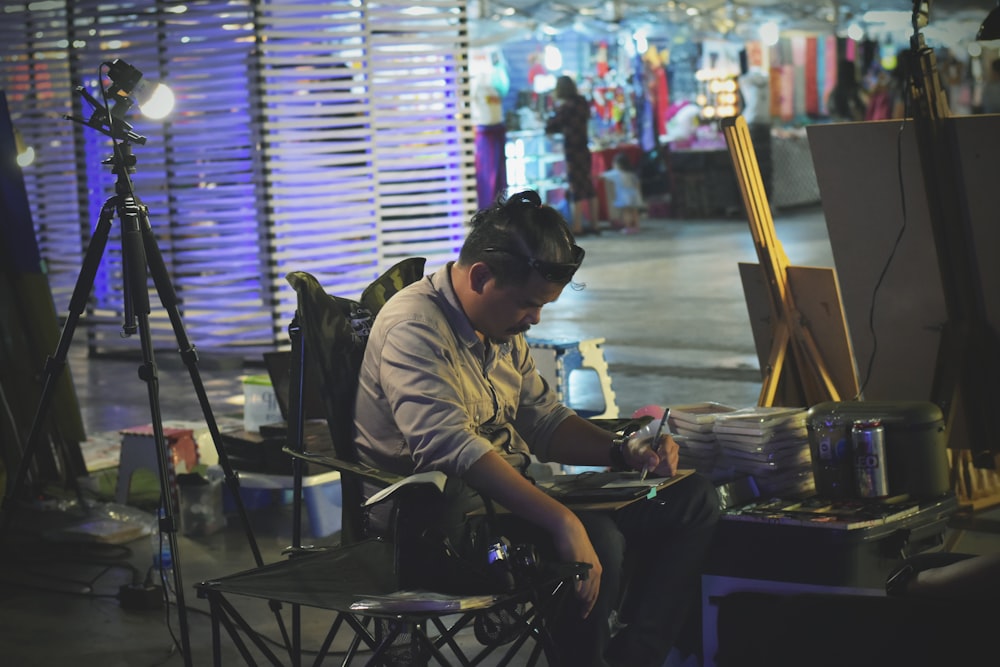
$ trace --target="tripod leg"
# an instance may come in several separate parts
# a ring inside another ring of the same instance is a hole
[[[141,206],[132,195],[124,195],[120,200],[118,210],[122,226],[121,232],[124,274],[127,285],[125,292],[131,300],[131,315],[135,318],[142,348],[143,364],[139,370],[139,376],[147,385],[152,426],[157,454],[162,504],[164,515],[160,520],[160,531],[168,536],[170,550],[173,561],[173,576],[181,639],[181,651],[187,667],[191,667],[192,659],[185,601],[185,594],[177,540],[177,519],[179,503],[173,492],[172,481],[169,477],[168,448],[163,430],[159,398],[159,384],[149,324],[149,298],[146,280],[146,263],[141,226]]]
[[[23,454],[14,478],[8,482],[0,512],[0,535],[5,534],[12,520],[15,497],[25,483],[39,441],[43,423],[46,417],[56,386],[56,382],[65,367],[71,342],[81,314],[85,309],[107,242],[117,200],[116,196],[108,199],[103,206],[84,259],[70,303],[69,312],[55,352],[45,363],[42,391]]]
[[[256,564],[260,568],[264,563],[239,490],[239,480],[221,443],[221,436],[197,365],[198,357],[197,350],[188,337],[179,311],[178,300],[149,221],[147,212],[144,206],[141,210],[141,229],[146,258],[154,284],[162,304],[168,314],[177,342],[180,355],[187,368],[218,456],[219,464],[223,468],[226,484],[234,501]],[[292,645],[280,611],[280,603],[272,602],[271,607],[286,646],[290,651]],[[293,621],[293,627],[298,627],[296,617]],[[298,651],[292,651],[293,655],[298,656]]]
[[[263,560],[251,528],[248,516],[239,489],[239,480],[232,467],[225,449],[221,445],[221,436],[197,365],[198,357],[197,350],[188,337],[178,307],[178,300],[144,208],[141,217],[141,229],[147,261],[153,281],[162,304],[168,314],[179,348],[179,353],[187,368],[217,453],[219,462],[224,472],[225,481],[235,503],[257,566],[263,566]]]

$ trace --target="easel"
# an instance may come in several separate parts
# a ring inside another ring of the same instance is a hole
[[[811,406],[828,401],[852,400],[858,392],[857,374],[835,275],[831,268],[792,267],[776,235],[768,201],[745,119],[738,116],[722,120],[722,127],[735,169],[760,264],[740,266],[751,316],[765,300],[769,303],[766,332],[758,323],[754,331],[764,379],[757,405]],[[820,318],[826,320],[823,326],[816,326]]]
[[[948,429],[948,447],[959,450],[961,443],[977,443],[973,465],[980,468],[997,469],[1000,458],[1000,433],[993,414],[1000,396],[1000,340],[989,322],[981,272],[973,245],[967,202],[963,199],[959,185],[961,176],[952,136],[947,132],[946,121],[951,115],[938,75],[934,51],[926,45],[920,31],[922,15],[919,0],[914,3],[911,55],[914,60],[910,85],[917,142],[947,315],[940,342],[935,369],[931,400],[941,406]]]

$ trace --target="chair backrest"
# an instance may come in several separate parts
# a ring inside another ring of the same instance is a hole
[[[305,391],[316,390],[310,383],[314,379],[318,385],[336,457],[354,463],[359,459],[354,447],[354,402],[358,387],[358,376],[372,322],[387,300],[401,289],[423,277],[425,258],[411,257],[400,262],[385,272],[366,288],[358,301],[335,296],[327,293],[313,275],[302,271],[293,271],[285,277],[298,296],[296,318],[301,329],[301,354],[291,362],[299,365],[299,378],[304,378]],[[341,544],[352,544],[363,537],[363,517],[361,511],[363,499],[361,480],[350,475],[342,475],[340,480],[343,505],[341,524]],[[291,406],[290,422],[298,412],[298,406]]]

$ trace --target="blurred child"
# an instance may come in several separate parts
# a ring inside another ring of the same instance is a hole
[[[641,193],[639,178],[631,166],[625,153],[619,153],[614,157],[613,168],[603,173],[602,178],[609,187],[607,192],[609,206],[611,210],[612,223],[625,234],[631,234],[639,231],[639,219],[644,205]]]

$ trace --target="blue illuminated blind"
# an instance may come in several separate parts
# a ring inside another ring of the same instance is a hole
[[[0,85],[7,93],[14,120],[40,156],[25,173],[36,228],[59,312],[66,309],[102,205],[113,195],[116,177],[102,161],[112,153],[109,139],[94,130],[60,118],[62,114],[90,116],[72,87],[82,83],[95,92],[99,63],[121,57],[151,77],[164,78],[176,91],[179,105],[167,123],[150,121],[137,114],[128,117],[147,144],[136,146],[135,191],[145,205],[189,337],[199,347],[264,347],[285,344],[295,296],[283,278],[290,270],[312,271],[332,293],[353,297],[390,265],[407,256],[427,256],[429,272],[455,256],[475,204],[471,126],[468,117],[466,10],[452,2],[249,2],[84,2],[4,3],[0,25]],[[110,234],[83,326],[93,349],[135,348],[135,342],[121,339],[123,302],[118,218],[110,220]],[[151,281],[151,328],[158,347],[175,348],[174,334]]]

